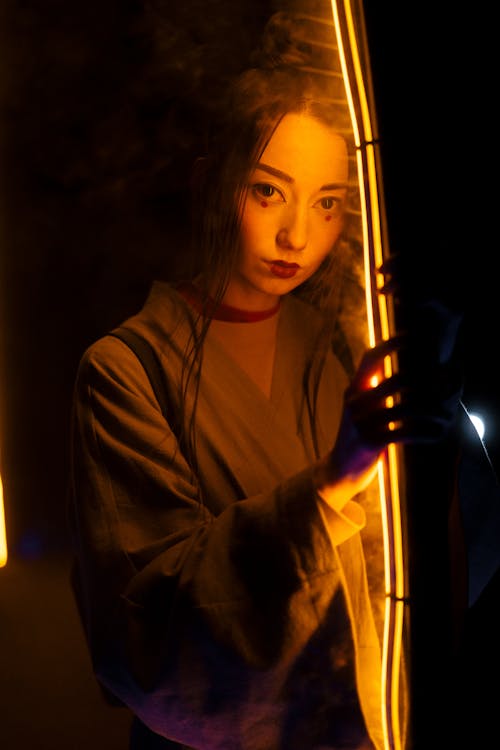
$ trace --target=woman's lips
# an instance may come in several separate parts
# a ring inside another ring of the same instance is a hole
[[[277,260],[275,261],[269,261],[268,263],[270,267],[271,273],[277,277],[286,279],[291,278],[295,275],[300,268],[300,265],[296,263],[288,263],[284,261]]]

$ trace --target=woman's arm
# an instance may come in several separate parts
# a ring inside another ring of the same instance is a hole
[[[216,748],[217,731],[244,734],[259,716],[263,733],[277,731],[277,717],[288,701],[281,696],[309,639],[327,622],[329,609],[341,590],[340,574],[331,536],[337,526],[356,532],[356,523],[327,507],[321,512],[312,468],[278,485],[272,492],[231,503],[216,517],[200,503],[195,478],[162,414],[139,362],[122,342],[107,338],[85,354],[79,371],[74,400],[71,522],[75,541],[81,606],[96,674],[100,681],[156,731],[197,747]]]

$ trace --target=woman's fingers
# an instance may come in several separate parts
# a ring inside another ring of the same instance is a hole
[[[396,372],[388,376],[383,375],[379,355],[384,356],[394,342],[384,342],[384,346],[369,351],[345,395],[345,406],[354,425],[363,441],[375,446],[382,446],[390,442],[432,442],[442,438],[454,424],[459,407],[462,390],[461,374],[452,364],[440,365],[434,364],[425,371]]]

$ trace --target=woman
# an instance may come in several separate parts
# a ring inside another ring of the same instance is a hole
[[[148,341],[160,360],[170,410],[166,421],[142,365],[126,343],[113,336],[105,336],[90,347],[81,360],[74,400],[72,525],[75,537],[79,597],[95,670],[101,684],[135,713],[141,723],[176,746],[208,750],[308,750],[381,747],[379,639],[370,600],[362,537],[367,515],[360,493],[370,485],[379,457],[390,441],[438,440],[452,424],[458,399],[413,400],[406,397],[424,387],[392,378],[371,389],[370,377],[381,377],[383,357],[402,346],[398,339],[365,354],[351,379],[350,363],[330,298],[322,313],[332,274],[339,293],[350,218],[350,145],[345,131],[346,115],[334,102],[323,102],[296,76],[279,67],[246,72],[237,82],[229,109],[208,156],[197,163],[194,179],[195,246],[201,263],[192,281],[178,284],[155,283],[144,307],[124,325]],[[388,395],[402,402],[391,410],[386,406]]]

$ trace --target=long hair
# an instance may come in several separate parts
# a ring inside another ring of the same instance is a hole
[[[287,114],[304,114],[316,119],[343,137],[347,145],[350,161],[354,164],[354,150],[351,126],[340,67],[326,70],[327,83],[310,65],[311,55],[307,45],[290,44],[290,28],[296,36],[297,21],[280,12],[272,18],[263,37],[262,46],[254,55],[254,65],[235,79],[229,91],[226,106],[212,125],[207,137],[206,152],[195,164],[192,197],[192,275],[198,277],[206,307],[197,324],[186,353],[183,383],[184,393],[193,386],[196,400],[201,370],[204,339],[210,324],[209,298],[212,310],[222,299],[238,258],[241,217],[250,176],[279,124]],[[349,345],[340,322],[342,310],[348,313],[349,301],[353,309],[359,309],[359,300],[352,300],[363,286],[359,267],[359,221],[357,184],[351,168],[351,184],[348,192],[345,222],[342,235],[313,277],[293,292],[320,310],[324,321],[305,376],[304,392],[312,426],[315,422],[315,397],[327,348],[333,345],[348,372],[352,371],[360,345]],[[191,462],[196,466],[194,408],[189,420]]]

